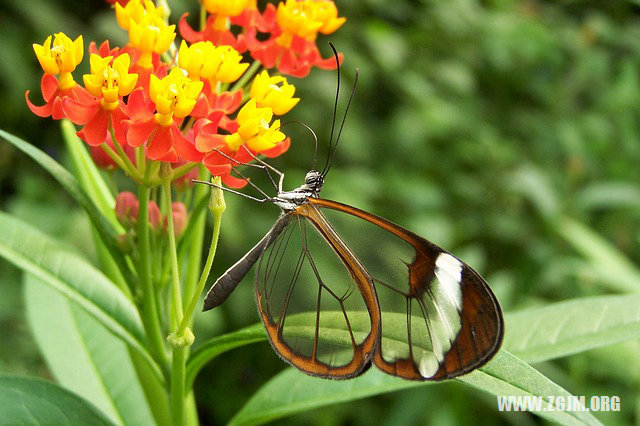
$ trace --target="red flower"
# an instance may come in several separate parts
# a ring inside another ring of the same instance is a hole
[[[66,117],[76,124],[83,125],[83,128],[76,134],[90,146],[98,146],[105,142],[107,138],[110,124],[112,126],[117,141],[122,145],[126,140],[123,122],[128,118],[122,109],[123,103],[120,101],[115,109],[109,110],[103,108],[100,100],[95,98],[91,102],[83,103],[67,98],[63,101],[63,107]]]
[[[297,21],[290,23],[290,18],[287,13],[288,9],[294,5],[299,4],[294,1],[289,1],[286,7],[282,2],[277,9],[272,3],[268,4],[262,16],[260,26],[271,34],[266,41],[258,41],[256,28],[249,28],[246,34],[248,48],[251,52],[251,56],[262,63],[267,68],[277,67],[281,73],[297,77],[305,77],[314,66],[324,69],[336,69],[336,64],[333,58],[322,58],[316,45],[315,38],[317,30],[327,34],[332,32],[340,26],[344,19],[329,18],[324,27],[320,28],[321,22],[312,22],[308,25],[316,24],[319,28],[309,29],[306,37],[302,37],[289,28],[283,28],[282,24],[298,27]],[[313,0],[309,2],[327,5],[332,3]],[[342,54],[339,54],[339,61],[342,62]],[[301,31],[299,27],[295,29]],[[280,23],[278,14],[280,14]]]
[[[74,84],[71,88],[63,90],[59,88],[59,81],[54,75],[48,74],[44,74],[41,80],[41,91],[45,104],[41,106],[37,106],[30,102],[29,97],[30,90],[26,90],[25,97],[27,105],[33,113],[41,117],[47,117],[51,116],[54,120],[59,120],[66,117],[65,113],[62,106],[64,99],[68,97],[75,101],[84,102],[91,100],[93,97],[81,86]]]
[[[199,102],[192,112],[192,116],[200,118],[208,118],[213,121],[219,120],[219,127],[230,132],[235,132],[234,124],[234,120],[230,119],[228,116],[236,111],[241,106],[243,95],[242,89],[232,93],[228,92],[217,93],[211,90],[207,81],[205,87],[200,96]]]
[[[102,57],[93,53],[90,58],[91,66],[91,74],[84,74],[83,79],[87,90],[96,97],[80,102],[66,97],[63,103],[63,109],[67,117],[76,124],[85,125],[78,133],[79,137],[92,146],[97,146],[106,141],[109,130],[113,130],[116,142],[124,145],[125,137],[123,122],[127,117],[123,109],[122,97],[128,95],[135,86],[138,76],[128,72],[130,65],[130,58],[128,54],[123,54],[114,59],[110,56]]]
[[[110,44],[108,40],[105,40],[98,48],[94,41],[91,41],[89,47],[89,54],[96,54],[104,58],[104,57],[111,56],[115,58],[119,55],[120,48],[116,47],[112,49],[110,48]]]
[[[234,177],[231,174],[233,168],[252,161],[257,154],[251,151],[244,145],[240,147],[237,151],[233,151],[226,141],[227,135],[219,134],[219,122],[214,120],[204,119],[200,119],[196,123],[191,131],[195,135],[195,145],[198,150],[205,153],[202,163],[210,171],[212,175],[221,177],[222,182],[226,185],[233,188],[242,188],[247,184],[247,180]],[[286,151],[289,147],[291,139],[287,138],[271,149],[259,153],[271,158],[277,157]],[[222,118],[222,113],[217,116],[218,121]]]
[[[126,121],[127,129],[127,142],[134,147],[146,145],[146,156],[152,160],[176,162],[180,159],[191,161],[200,161],[203,155],[196,150],[192,142],[183,136],[178,126],[183,120],[174,118],[169,126],[159,124],[154,113],[155,107],[150,99],[146,98],[143,91],[138,89],[131,93],[127,105],[127,111],[131,119]]]
[[[237,38],[228,30],[215,30],[213,24],[216,18],[213,14],[209,16],[204,30],[200,31],[195,31],[186,20],[188,13],[184,13],[180,19],[178,26],[181,36],[190,43],[193,43],[203,41],[210,41],[216,46],[220,46],[227,45],[232,47],[240,53],[244,52],[247,48],[246,41],[241,35]]]

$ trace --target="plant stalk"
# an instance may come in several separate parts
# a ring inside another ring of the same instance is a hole
[[[143,292],[143,317],[146,330],[151,346],[152,351],[161,366],[166,366],[167,362],[161,325],[159,319],[157,306],[155,297],[151,271],[151,254],[150,239],[148,221],[148,205],[150,197],[150,188],[143,185],[139,185],[138,199],[139,203],[138,220],[138,232],[140,255],[140,260],[138,273]]]
[[[213,232],[208,255],[198,283],[185,312],[183,319],[180,324],[178,330],[179,335],[183,333],[188,326],[192,319],[197,303],[207,281],[213,261],[215,257],[219,238],[222,215],[226,207],[222,191],[216,187],[211,187],[211,200],[209,206],[214,218]],[[211,181],[221,185],[219,176]]]

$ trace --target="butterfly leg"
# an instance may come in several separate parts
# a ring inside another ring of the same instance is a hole
[[[242,148],[248,153],[251,158],[259,163],[259,164],[252,166],[263,168],[274,186],[275,189],[279,192],[283,192],[283,185],[284,173],[280,171],[274,167],[258,157],[251,152],[246,146],[242,145]],[[273,178],[269,172],[269,169],[278,175],[278,183],[277,186]]]
[[[237,191],[233,189],[221,186],[210,182],[194,179],[191,182],[196,183],[204,184],[238,195],[257,202],[263,203],[268,201],[272,201],[272,197],[259,198]]]

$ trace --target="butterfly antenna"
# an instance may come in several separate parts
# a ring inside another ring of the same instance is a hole
[[[278,130],[279,130],[288,125],[293,123],[301,125],[307,129],[311,134],[314,140],[314,150],[313,161],[311,170],[316,170],[317,165],[318,143],[318,138],[316,133],[311,127],[304,123],[300,121],[296,120],[291,120],[281,125]]]
[[[345,110],[333,149],[330,153],[330,160],[328,157],[328,168],[325,169],[327,170],[322,172],[325,177],[333,162],[344,126],[351,103],[354,96],[358,81],[359,70],[356,68],[353,87],[348,100]]]
[[[328,170],[329,166],[329,159],[331,156],[335,126],[337,115],[337,110],[340,90],[341,76],[341,70],[339,56],[335,47],[330,41],[329,44],[333,52],[336,63],[337,77],[336,96],[335,96],[331,129],[330,137],[329,142],[329,153],[327,159],[321,175],[325,175]]]

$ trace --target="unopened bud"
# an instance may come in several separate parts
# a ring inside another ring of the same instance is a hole
[[[172,214],[174,227],[174,231],[176,238],[179,237],[184,230],[187,224],[188,220],[188,213],[186,207],[184,203],[178,202],[172,202]],[[165,227],[167,227],[167,222],[165,219]]]
[[[149,219],[148,218],[150,228],[154,231],[161,229],[163,222],[163,218],[160,210],[157,204],[153,201],[149,201],[148,207],[148,211]]]
[[[137,197],[132,192],[120,192],[116,198],[115,212],[118,220],[124,227],[130,227],[137,222],[138,210],[139,205]]]

